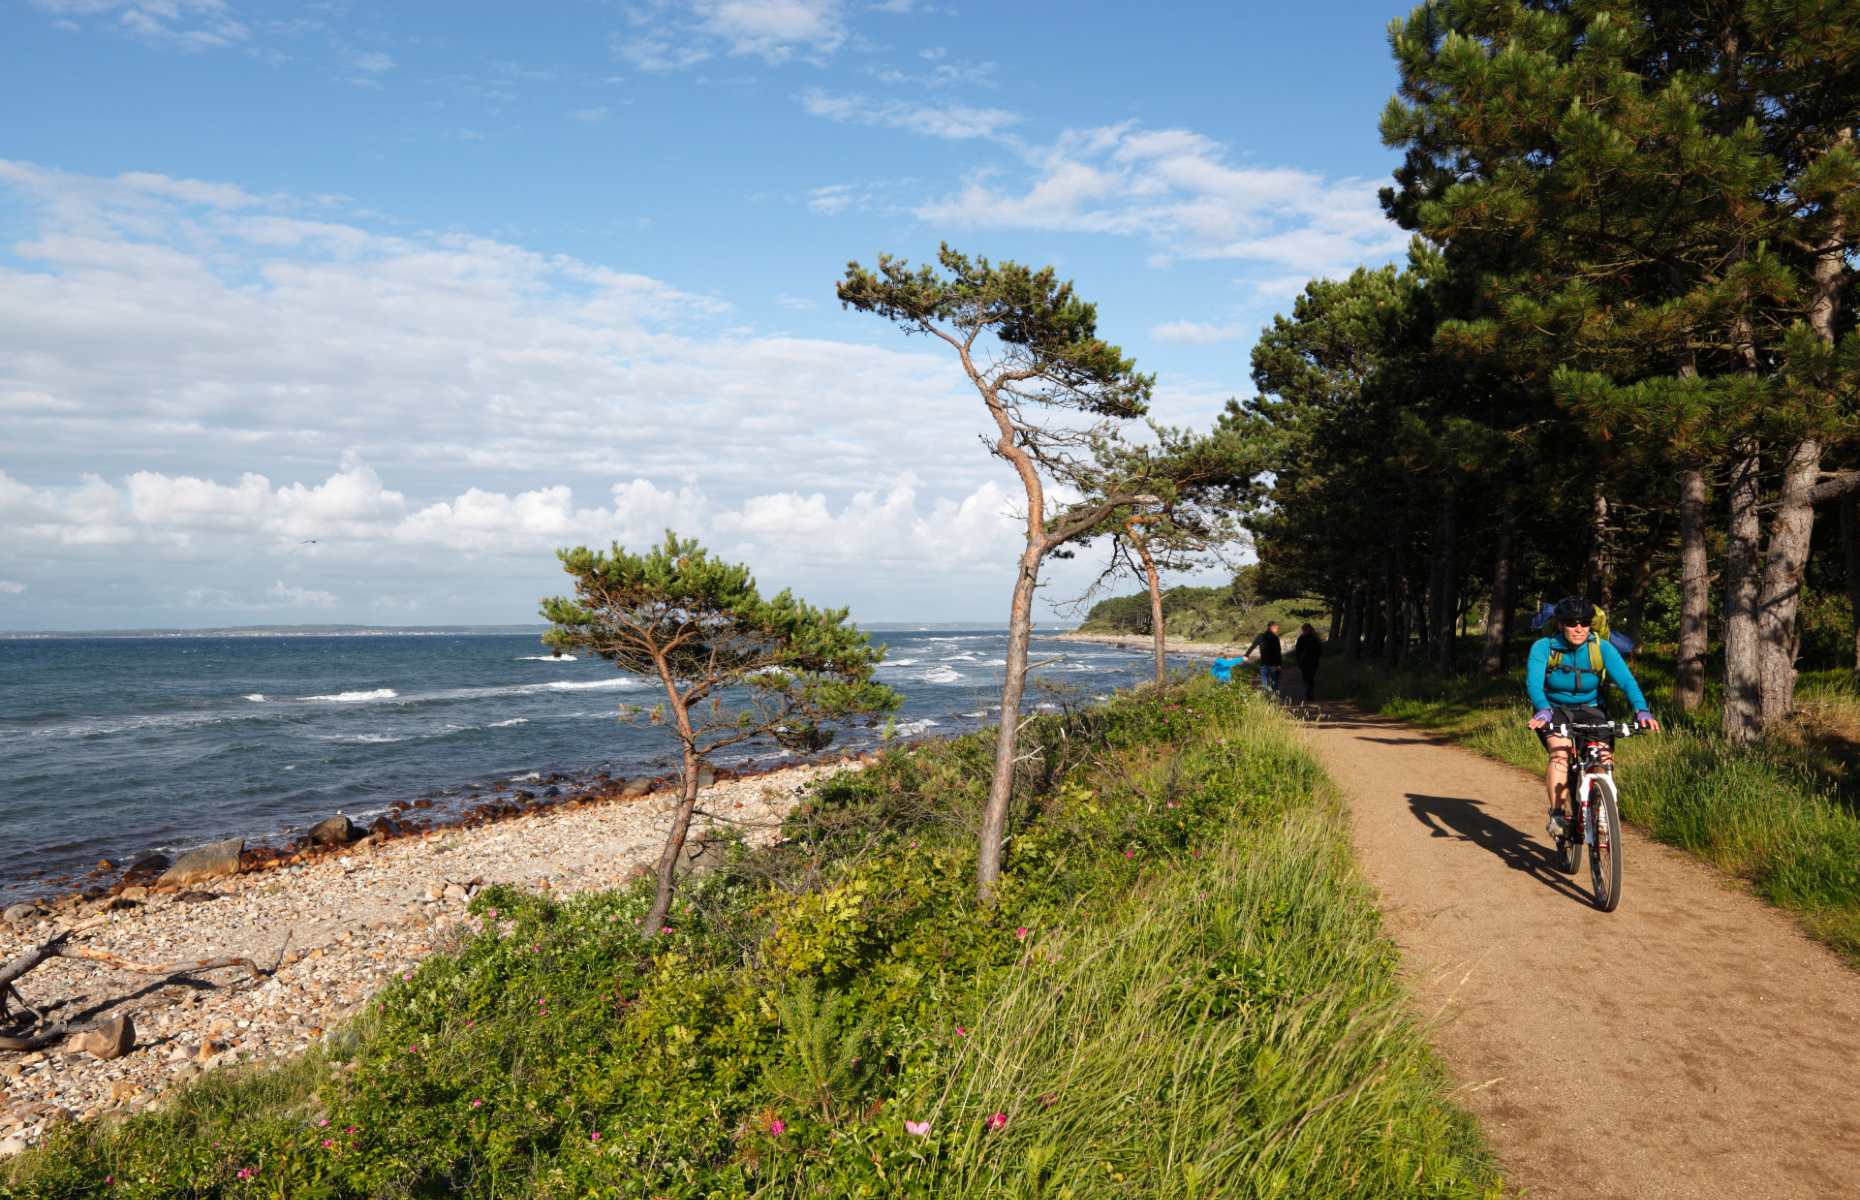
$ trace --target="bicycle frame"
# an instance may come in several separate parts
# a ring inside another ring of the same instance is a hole
[[[1575,817],[1588,850],[1593,854],[1597,844],[1596,822],[1591,819],[1590,797],[1593,777],[1606,774],[1612,781],[1612,739],[1631,737],[1637,731],[1630,723],[1596,724],[1568,723],[1549,726],[1549,732],[1572,742],[1572,753],[1569,771],[1571,794],[1576,803]],[[1612,837],[1616,831],[1606,830],[1603,836]]]

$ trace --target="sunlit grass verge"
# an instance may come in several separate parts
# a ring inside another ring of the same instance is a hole
[[[738,860],[691,891],[668,936],[647,944],[632,929],[650,899],[642,889],[553,901],[496,888],[473,903],[485,929],[384,992],[357,1023],[302,1061],[205,1079],[147,1115],[74,1127],[0,1171],[0,1192],[21,1196],[1203,1197],[1492,1196],[1500,1189],[1473,1122],[1457,1108],[1396,983],[1394,952],[1349,861],[1343,823],[1317,767],[1257,697],[1197,683],[1035,723],[998,908],[972,902],[972,820],[992,758],[987,735],[921,746],[829,784],[788,822],[783,846]]]
[[[1731,747],[1718,733],[1718,713],[1709,705],[1689,717],[1660,709],[1664,732],[1623,742],[1617,750],[1623,816],[1659,840],[1691,852],[1751,884],[1758,895],[1798,916],[1805,928],[1860,966],[1860,817],[1822,753],[1796,738],[1744,747]],[[1347,697],[1366,709],[1443,734],[1472,749],[1539,774],[1545,757],[1537,738],[1525,725],[1529,715],[1516,672],[1496,682],[1444,677],[1425,672],[1340,663],[1327,676],[1331,695]],[[1803,693],[1814,704],[1839,705],[1842,682],[1805,678]],[[1665,671],[1657,660],[1639,669],[1645,689],[1658,700]]]

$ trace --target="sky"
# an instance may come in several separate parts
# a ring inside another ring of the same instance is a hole
[[[0,0],[0,629],[41,630],[319,623],[403,625],[532,621],[538,597],[567,590],[553,550],[573,544],[642,546],[671,527],[754,569],[760,582],[871,621],[1003,621],[1013,580],[1020,485],[983,444],[987,415],[948,349],[837,305],[832,288],[849,260],[932,259],[941,240],[972,254],[1053,266],[1098,307],[1100,332],[1158,377],[1153,416],[1171,426],[1208,427],[1229,397],[1251,395],[1248,354],[1258,332],[1309,280],[1391,260],[1407,243],[1374,200],[1396,163],[1375,124],[1396,83],[1385,35],[1399,2],[930,4],[924,0],[692,0],[259,4],[235,0]],[[1040,618],[1063,620],[1105,557],[1092,548],[1047,570]]]

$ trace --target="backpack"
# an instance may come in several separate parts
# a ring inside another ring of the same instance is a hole
[[[1607,672],[1600,649],[1603,632],[1598,628],[1592,628],[1586,643],[1588,667],[1572,666],[1568,668],[1576,673],[1578,686],[1571,690],[1578,691],[1587,690],[1582,687],[1584,674],[1596,675],[1596,686],[1598,693],[1607,680]],[[1552,649],[1549,654],[1546,669],[1546,676],[1564,666],[1566,653],[1559,649]],[[1597,622],[1598,627],[1604,623],[1598,609]]]

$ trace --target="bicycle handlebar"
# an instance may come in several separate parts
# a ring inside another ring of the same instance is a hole
[[[1567,722],[1560,724],[1551,724],[1544,727],[1553,735],[1568,738],[1584,733],[1604,733],[1623,738],[1635,736],[1643,731],[1632,722],[1623,721],[1602,724]]]

